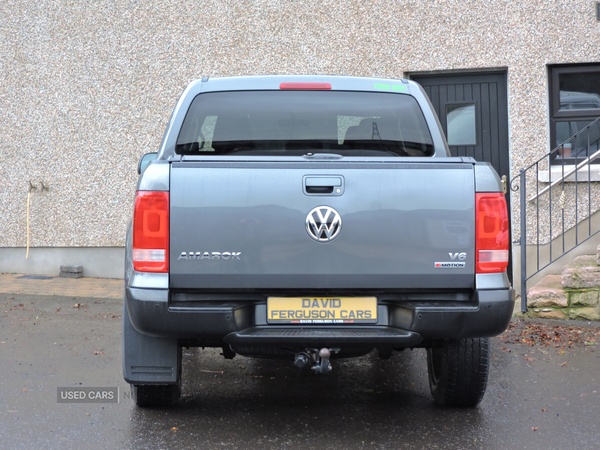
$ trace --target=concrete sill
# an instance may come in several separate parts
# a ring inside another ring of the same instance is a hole
[[[584,167],[579,170],[577,174],[577,182],[600,182],[600,165],[592,164],[588,167]],[[551,168],[551,178],[553,182],[559,179],[564,174],[576,167],[573,165],[565,165],[563,170],[563,166],[555,166]],[[550,170],[544,170],[539,172],[538,182],[549,183],[550,181]],[[565,182],[569,182],[574,183],[576,180],[574,172],[573,174],[565,179]]]

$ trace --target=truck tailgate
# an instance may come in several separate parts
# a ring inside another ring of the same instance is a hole
[[[413,163],[404,161],[385,163],[338,162],[316,163],[288,162],[175,162],[171,164],[170,207],[170,286],[179,289],[263,289],[333,290],[348,289],[468,289],[474,287],[475,228],[474,165],[467,162],[433,161]],[[320,206],[333,208],[341,219],[341,228],[331,241],[319,242],[311,237],[306,225],[308,213]],[[331,180],[333,191],[323,188]]]

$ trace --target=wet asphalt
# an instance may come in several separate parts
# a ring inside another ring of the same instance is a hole
[[[430,398],[424,350],[397,352],[388,360],[380,360],[375,352],[363,358],[334,362],[333,372],[325,377],[295,368],[291,362],[250,359],[238,356],[226,361],[216,349],[184,349],[182,401],[172,408],[138,409],[132,401],[121,371],[121,301],[109,299],[0,294],[0,448],[5,449],[102,449],[176,449],[185,448],[230,449],[298,448],[331,449],[600,449],[600,335],[599,323],[587,324],[587,333],[592,340],[559,346],[522,345],[518,328],[511,335],[492,339],[493,355],[490,379],[486,395],[479,407],[471,409],[450,409],[437,407]],[[119,387],[119,403],[57,403],[58,387]]]

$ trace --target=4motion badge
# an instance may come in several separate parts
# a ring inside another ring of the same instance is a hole
[[[464,262],[467,258],[467,254],[463,252],[459,253],[455,253],[449,252],[450,261],[440,262],[434,262],[434,268],[439,269],[449,269],[466,268],[466,262]]]

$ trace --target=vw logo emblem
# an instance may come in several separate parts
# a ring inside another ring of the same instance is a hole
[[[316,241],[324,243],[329,242],[336,238],[340,233],[342,226],[342,221],[338,212],[333,208],[326,206],[320,206],[311,210],[306,217],[306,229],[309,236]]]

